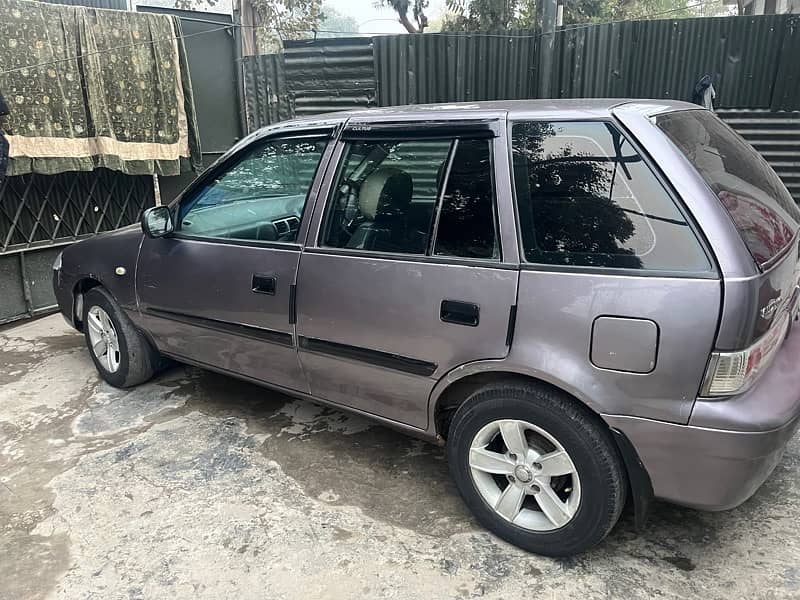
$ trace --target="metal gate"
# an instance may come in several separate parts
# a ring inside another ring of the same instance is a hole
[[[154,203],[152,178],[148,176],[131,176],[104,169],[98,169],[92,172],[71,172],[54,175],[31,174],[6,178],[0,186],[0,324],[49,311],[56,307],[52,287],[52,264],[60,249],[74,241],[136,222],[142,210]]]

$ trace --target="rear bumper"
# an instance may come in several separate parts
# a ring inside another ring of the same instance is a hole
[[[675,424],[635,417],[603,415],[609,425],[623,432],[633,444],[652,481],[655,496],[675,503],[706,510],[723,510],[735,507],[753,495],[771,473],[780,460],[786,446],[800,426],[800,324],[796,323],[792,333],[782,347],[774,362],[753,388],[740,396],[720,401],[697,400],[688,425]]]

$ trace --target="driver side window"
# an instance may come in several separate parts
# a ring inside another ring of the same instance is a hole
[[[272,140],[256,145],[245,151],[235,163],[198,190],[181,206],[177,229],[186,235],[237,240],[295,242],[309,191],[328,139],[321,136]]]

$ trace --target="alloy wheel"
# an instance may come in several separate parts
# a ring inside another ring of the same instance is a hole
[[[115,373],[119,368],[121,359],[118,335],[113,323],[106,312],[100,306],[94,306],[88,311],[87,320],[91,350],[98,361],[109,373]]]
[[[502,518],[522,528],[539,532],[551,531],[563,527],[575,516],[581,501],[580,479],[575,465],[567,452],[557,439],[543,429],[526,421],[505,419],[493,421],[485,426],[475,435],[470,446],[469,468],[475,487],[485,502]]]

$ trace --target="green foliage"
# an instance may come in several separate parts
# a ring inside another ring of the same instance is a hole
[[[355,18],[343,14],[330,5],[324,4],[322,7],[322,18],[319,28],[321,31],[317,36],[326,38],[333,37],[342,37],[359,32],[358,23]]]
[[[253,7],[257,13],[262,24],[257,33],[260,48],[273,51],[280,50],[282,39],[300,39],[313,36],[312,30],[319,29],[320,22],[322,17],[322,0],[250,0]]]
[[[563,0],[563,25],[640,19],[652,16],[666,18],[681,18],[718,15],[726,13],[723,0]],[[442,19],[441,31],[493,31],[520,28],[533,28],[536,22],[536,0],[446,0],[446,11]]]
[[[442,31],[492,31],[496,30],[533,27],[535,23],[535,2],[531,0],[446,0],[447,13],[442,24]]]
[[[376,5],[389,7],[395,10],[398,15],[400,23],[404,26],[409,33],[422,33],[428,25],[428,19],[425,12],[429,5],[429,0],[377,0]],[[408,16],[410,10],[413,20]]]

